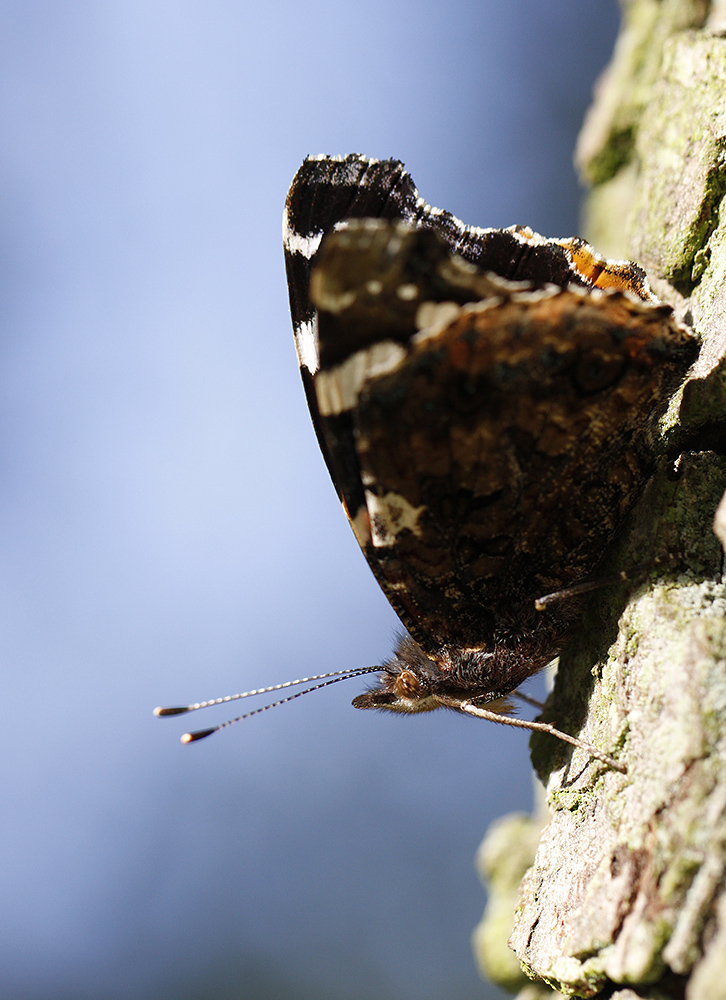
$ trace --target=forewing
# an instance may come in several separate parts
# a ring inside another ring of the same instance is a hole
[[[553,283],[563,286],[573,283],[588,287],[611,286],[630,289],[642,298],[651,298],[645,273],[632,262],[607,262],[581,239],[547,240],[527,227],[513,226],[508,229],[484,229],[466,226],[451,213],[429,206],[420,196],[411,178],[399,160],[376,160],[353,154],[341,157],[319,156],[308,157],[299,169],[288,192],[283,219],[283,242],[291,311],[297,352],[308,404],[323,454],[339,495],[340,491],[320,421],[311,379],[321,366],[317,311],[310,300],[310,274],[324,236],[343,220],[364,218],[402,220],[415,227],[433,230],[443,239],[447,247],[483,271],[491,271],[503,278],[529,282],[536,286]]]

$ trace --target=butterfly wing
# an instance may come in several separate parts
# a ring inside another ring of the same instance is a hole
[[[513,638],[533,615],[534,596],[575,583],[591,571],[652,469],[651,429],[695,353],[694,341],[649,294],[643,273],[634,264],[609,265],[578,240],[546,242],[528,230],[470,230],[449,215],[425,206],[399,162],[349,159],[306,161],[291,188],[286,213],[286,253],[296,340],[311,411],[326,462],[362,550],[391,604],[420,646],[432,656],[443,647],[483,648],[511,628]],[[562,288],[544,284],[545,277],[517,285],[506,279],[523,274],[525,259],[537,275],[560,276]],[[488,272],[496,250],[504,260],[504,279]],[[641,300],[621,291],[640,285]],[[348,223],[323,241],[323,236],[342,220]],[[587,290],[596,284],[615,287],[607,292]],[[452,246],[464,250],[465,258],[451,257]],[[558,632],[551,619],[541,627]],[[471,266],[485,260],[487,271]]]

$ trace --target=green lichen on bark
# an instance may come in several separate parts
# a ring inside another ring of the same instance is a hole
[[[519,884],[530,865],[544,822],[526,814],[515,813],[493,823],[477,854],[476,866],[484,883],[490,888],[484,917],[473,933],[472,943],[477,964],[484,977],[513,992],[525,986],[527,978],[516,956],[507,946],[512,924],[512,915],[517,903]]]
[[[626,747],[627,778],[590,764],[577,753],[563,764],[561,749],[543,740],[534,740],[542,771],[554,767],[547,789],[552,819],[541,840],[535,862],[523,884],[512,945],[532,973],[569,994],[593,997],[610,983],[646,985],[699,968],[699,947],[723,871],[726,825],[726,588],[719,582],[722,551],[711,529],[711,513],[726,488],[726,459],[712,453],[686,455],[674,480],[665,460],[611,558],[619,566],[643,558],[656,561],[652,582],[642,583],[628,599],[622,593],[592,601],[582,639],[564,654],[553,698],[558,720],[583,718],[582,736],[601,745],[606,732]],[[580,682],[589,671],[592,677],[590,697]]]
[[[726,460],[711,454],[688,456],[678,480],[670,481],[665,464],[637,511],[614,559],[628,561],[636,554],[664,561],[655,584],[642,585],[624,607],[617,597],[590,609],[590,621],[600,617],[600,632],[611,645],[600,662],[593,655],[592,628],[564,657],[552,701],[560,721],[563,706],[577,705],[577,680],[571,676],[595,664],[595,679],[581,735],[597,743],[607,727],[626,745],[627,777],[588,764],[576,754],[563,765],[559,751],[539,741],[540,767],[558,764],[547,786],[552,819],[542,837],[533,867],[525,879],[511,943],[530,971],[564,992],[593,997],[608,984],[656,983],[668,969],[682,975],[689,969],[690,949],[672,944],[678,937],[698,940],[712,900],[693,890],[702,869],[721,857],[726,787],[726,673],[723,668],[726,645],[726,587],[710,578],[720,573],[721,550],[710,530],[710,513],[726,487]],[[705,825],[701,818],[711,810],[715,821]],[[693,507],[702,512],[700,520],[693,520]]]
[[[726,1],[633,0],[624,5],[624,31],[579,145],[580,164],[597,186],[588,198],[588,236],[599,250],[645,263],[654,289],[704,338],[700,358],[662,425],[661,460],[657,474],[632,513],[602,572],[629,570],[630,581],[593,595],[584,605],[582,634],[563,653],[546,717],[627,763],[625,777],[546,737],[533,736],[533,762],[546,782],[550,817],[521,888],[510,945],[535,981],[526,990],[559,989],[564,995],[595,996],[602,992],[618,1000],[719,1000],[724,996],[723,961],[726,947],[726,587],[723,581],[724,548],[713,530],[714,513],[726,489],[726,34],[714,31],[716,14],[726,20]],[[726,541],[726,501],[720,509],[719,532]],[[501,948],[503,919],[501,906],[496,917]]]
[[[615,176],[633,157],[634,145],[645,109],[650,101],[653,86],[660,75],[663,46],[672,35],[690,27],[699,28],[704,24],[709,11],[709,4],[704,0],[629,0],[622,4],[623,18],[621,29],[612,60],[598,86],[597,98],[587,116],[579,139],[576,160],[584,179],[591,185],[602,184]]]
[[[726,188],[726,103],[714,102],[714,94],[726,94],[726,39],[690,31],[670,38],[664,46],[661,73],[640,126],[636,145],[640,174],[628,227],[633,255],[647,268],[654,269],[684,294],[689,294],[706,269],[711,255],[707,243],[719,225],[719,210]]]

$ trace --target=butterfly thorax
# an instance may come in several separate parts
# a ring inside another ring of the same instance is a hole
[[[356,698],[353,703],[357,708],[380,708],[407,713],[415,713],[434,710],[451,698],[471,700],[480,705],[488,705],[503,698],[549,662],[568,633],[561,619],[555,627],[527,630],[511,635],[503,633],[487,647],[471,648],[444,644],[429,656],[408,633],[402,635],[393,656],[381,666],[378,688]]]

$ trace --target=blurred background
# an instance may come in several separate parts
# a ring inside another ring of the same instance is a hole
[[[370,574],[335,498],[306,410],[292,341],[281,248],[281,214],[287,187],[306,153],[358,153],[404,160],[425,200],[481,227],[524,223],[551,237],[577,234],[579,192],[570,157],[595,78],[609,59],[619,20],[616,0],[487,0],[245,3],[220,0],[96,2],[0,2],[2,269],[0,540],[3,723],[0,732],[0,992],[5,1000],[84,1000],[265,997],[414,1000],[493,998],[502,995],[477,977],[468,939],[486,900],[472,865],[477,844],[494,817],[531,806],[532,777],[525,734],[442,713],[410,719],[354,711],[349,702],[366,684],[356,678],[188,747],[178,741],[188,722],[152,718],[154,705],[200,700],[309,674],[379,662],[390,653],[397,621]],[[203,727],[228,715],[223,709],[188,720]]]

